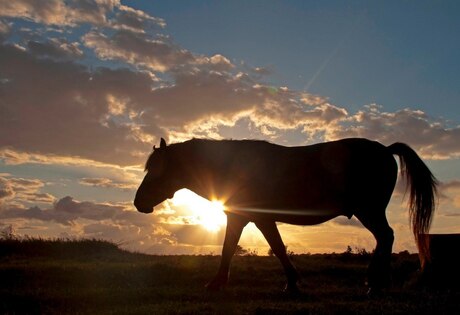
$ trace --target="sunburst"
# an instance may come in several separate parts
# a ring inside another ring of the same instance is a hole
[[[219,231],[226,223],[225,206],[223,202],[218,200],[213,200],[211,201],[201,197],[191,191],[186,189],[183,189],[176,192],[172,200],[173,205],[182,207],[189,211],[191,216],[193,216],[196,222],[208,231],[213,232]]]

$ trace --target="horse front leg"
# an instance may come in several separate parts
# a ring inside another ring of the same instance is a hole
[[[244,227],[246,226],[249,221],[243,217],[233,214],[227,212],[227,220],[226,233],[222,251],[222,256],[220,266],[218,271],[216,275],[213,280],[209,282],[206,286],[207,290],[212,291],[216,291],[221,289],[227,284],[229,276],[229,271],[231,260],[234,254],[241,235]]]
[[[291,262],[286,252],[286,248],[283,242],[275,222],[273,221],[260,221],[255,223],[266,239],[270,246],[273,252],[277,257],[280,261],[284,269],[287,278],[287,282],[284,291],[292,293],[297,293],[299,290],[297,286],[297,282],[301,279],[296,269]]]

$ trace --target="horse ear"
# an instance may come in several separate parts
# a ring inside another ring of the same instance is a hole
[[[156,147],[157,146],[153,145],[153,151],[155,151]]]
[[[160,149],[164,148],[168,145],[166,145],[166,141],[162,138],[161,137],[160,145]]]

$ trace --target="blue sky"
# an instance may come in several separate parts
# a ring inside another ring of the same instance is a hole
[[[126,242],[128,248],[151,253],[219,253],[223,234],[223,226],[209,228],[198,208],[213,207],[189,191],[180,191],[174,199],[165,201],[153,216],[136,213],[131,202],[143,175],[143,165],[152,147],[162,136],[170,143],[197,137],[208,138],[261,139],[284,145],[304,145],[347,137],[366,137],[388,145],[397,141],[407,143],[417,151],[441,181],[440,206],[434,220],[433,231],[440,233],[460,232],[460,111],[458,105],[460,99],[459,24],[460,4],[456,1],[130,1],[106,0],[72,1],[52,0],[0,0],[0,230],[11,225],[17,234],[50,237],[96,237]],[[280,229],[290,249],[299,252],[344,251],[348,245],[373,249],[373,237],[356,220],[339,219],[319,226],[309,227],[281,225]],[[409,228],[402,189],[397,188],[387,213],[396,234],[395,250],[416,250]],[[241,244],[265,253],[268,245],[254,227],[249,226]]]
[[[377,102],[390,110],[406,107],[418,107],[433,116],[441,116],[459,121],[460,117],[457,105],[460,94],[458,81],[459,65],[457,52],[460,48],[460,42],[456,33],[460,26],[458,15],[460,4],[455,1],[445,1],[438,3],[431,1],[387,1],[383,2],[367,1],[201,1],[178,4],[174,1],[160,1],[156,2],[132,1],[133,5],[156,13],[168,22],[168,31],[176,41],[196,52],[207,54],[223,53],[232,60],[243,61],[254,66],[268,66],[274,72],[267,82],[300,90],[307,88],[308,92],[328,96],[333,102],[354,110],[366,104]]]

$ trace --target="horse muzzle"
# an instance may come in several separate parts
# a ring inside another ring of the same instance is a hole
[[[137,210],[142,213],[152,213],[154,209],[155,208],[151,205],[148,205],[142,202],[137,199],[135,199],[134,204]]]

